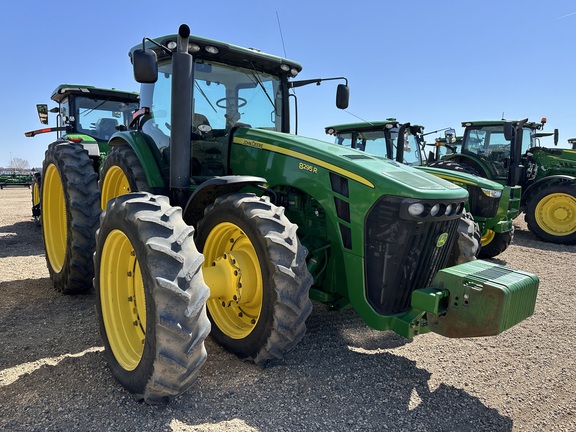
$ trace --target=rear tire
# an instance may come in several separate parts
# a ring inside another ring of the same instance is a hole
[[[146,192],[151,192],[141,163],[133,149],[127,145],[114,146],[106,157],[103,164],[100,176],[99,185],[101,192],[101,208],[105,211],[107,202],[111,199],[124,194],[141,191]]]
[[[217,198],[213,204],[206,208],[204,218],[197,224],[198,246],[205,256],[204,273],[208,285],[211,289],[211,297],[207,304],[209,316],[212,323],[212,335],[224,348],[240,357],[262,366],[272,359],[280,359],[302,339],[306,330],[305,322],[312,309],[312,304],[308,293],[313,280],[306,266],[307,250],[301,245],[296,234],[297,227],[286,218],[283,208],[274,206],[267,197],[259,197],[253,194],[235,194]]]
[[[491,230],[487,230],[487,232],[482,236],[481,243],[482,244],[478,258],[492,258],[500,254],[506,250],[511,243],[513,239],[514,233],[514,226],[511,231],[501,233],[497,233]]]
[[[478,176],[481,176],[477,170],[473,168],[468,165],[462,164],[456,162],[445,160],[439,160],[426,165],[429,167],[434,168],[438,168],[455,171],[462,172]]]
[[[540,189],[529,198],[526,206],[525,217],[528,227],[536,236],[545,241],[560,244],[576,244],[576,184],[573,182],[560,182],[562,183],[551,184]]]
[[[104,342],[106,359],[114,377],[138,400],[151,404],[166,403],[171,398],[184,392],[192,386],[207,356],[204,341],[210,331],[210,323],[206,314],[206,302],[209,292],[201,273],[203,257],[197,250],[193,239],[194,229],[183,222],[180,207],[172,207],[167,197],[140,193],[119,196],[111,201],[102,216],[94,259],[96,271],[94,280],[101,337]]]
[[[32,215],[38,225],[40,223],[41,209],[40,205],[41,199],[41,174],[36,171],[33,175],[31,188],[32,196]]]
[[[99,201],[100,195],[97,185],[97,175],[87,151],[80,144],[70,143],[50,144],[46,152],[43,168],[41,192],[42,214],[42,232],[48,269],[55,288],[65,294],[81,293],[87,291],[92,287],[93,271],[93,255],[95,248],[95,233],[98,226],[100,212]]]

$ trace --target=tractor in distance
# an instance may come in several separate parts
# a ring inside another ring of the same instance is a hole
[[[407,123],[401,124],[396,119],[390,118],[382,121],[360,122],[328,126],[324,129],[326,133],[333,136],[336,144],[364,151],[373,155],[386,158],[418,168],[465,188],[469,192],[468,210],[479,227],[481,247],[478,256],[482,258],[492,258],[503,252],[511,243],[513,236],[512,218],[518,214],[519,198],[513,198],[520,195],[520,187],[512,188],[503,186],[498,183],[461,171],[450,171],[440,168],[426,166],[423,159],[426,145],[424,127]],[[448,129],[445,134],[449,137],[454,129]]]
[[[133,114],[139,107],[139,97],[138,93],[80,85],[61,84],[52,92],[51,99],[59,105],[49,110],[47,104],[37,104],[37,111],[41,124],[48,125],[48,116],[50,112],[56,114],[56,126],[43,128],[24,133],[26,137],[33,137],[40,134],[56,132],[56,145],[69,145],[65,151],[69,151],[71,160],[76,160],[75,153],[86,149],[92,163],[92,171],[98,173],[103,159],[110,149],[108,142],[109,138],[116,132],[120,130],[127,130]],[[42,177],[40,172],[34,172],[32,187],[32,216],[39,220],[41,212],[41,187]],[[78,173],[81,178],[86,173]]]
[[[392,330],[407,338],[431,331],[450,337],[495,336],[533,314],[539,282],[535,275],[479,260],[445,268],[468,194],[464,189],[422,171],[325,142],[290,134],[291,90],[320,80],[295,80],[302,67],[297,62],[250,49],[191,35],[188,26],[181,25],[178,34],[143,40],[129,52],[136,81],[141,83],[140,108],[133,118],[133,129],[114,133],[98,182],[91,176],[82,187],[92,191],[100,189],[103,209],[88,209],[77,202],[81,192],[66,181],[70,166],[53,163],[61,180],[43,184],[76,211],[69,219],[55,213],[42,216],[63,219],[62,232],[74,223],[73,237],[93,215],[100,215],[94,258],[94,285],[99,324],[107,362],[114,377],[138,399],[151,404],[165,402],[191,387],[207,355],[203,342],[209,333],[225,349],[260,366],[281,358],[303,338],[313,299],[337,311],[352,306],[367,324],[379,330]],[[52,231],[51,245],[64,256],[77,252]],[[341,108],[347,107],[348,86],[339,84],[335,103]],[[65,284],[66,273],[56,279]]]
[[[55,113],[57,126],[44,128],[24,133],[29,138],[40,134],[55,132],[57,139],[49,145],[45,153],[42,172],[36,174],[32,192],[33,216],[42,222],[42,234],[48,270],[55,288],[65,294],[79,293],[89,291],[93,277],[93,255],[95,247],[95,236],[100,208],[100,193],[97,187],[90,187],[98,178],[103,158],[110,149],[107,141],[116,132],[128,129],[133,113],[138,110],[138,93],[80,85],[63,84],[56,87],[50,98],[59,105],[50,111],[45,103],[36,105],[41,124],[48,124],[48,113]]]
[[[544,117],[541,122],[530,122],[526,119],[513,121],[504,120],[463,122],[464,132],[461,148],[458,153],[445,155],[441,160],[456,164],[468,171],[501,183],[507,186],[522,186],[521,209],[524,213],[529,230],[542,240],[560,244],[576,244],[576,150],[544,147],[540,145],[540,138],[546,135],[554,135],[554,146],[558,141],[558,129],[551,133],[541,132],[546,122]]]

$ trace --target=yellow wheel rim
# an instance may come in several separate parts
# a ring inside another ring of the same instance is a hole
[[[100,297],[103,321],[110,347],[117,361],[124,369],[129,371],[133,370],[138,366],[143,354],[146,331],[146,299],[143,281],[138,261],[131,243],[125,234],[118,230],[114,230],[107,237],[102,251],[100,273]]]
[[[206,239],[203,252],[205,257],[203,272],[205,280],[211,292],[207,305],[210,314],[216,326],[229,337],[235,339],[243,339],[251,333],[257,324],[262,309],[263,295],[263,287],[262,274],[257,254],[253,244],[245,233],[236,225],[226,221],[215,226]]]
[[[572,195],[561,193],[555,193],[545,196],[537,205],[535,211],[535,219],[539,227],[547,233],[556,236],[565,236],[573,234],[576,230],[576,200]]]
[[[131,191],[130,185],[127,177],[122,169],[117,166],[112,166],[106,173],[102,186],[101,195],[101,204],[102,210],[105,210],[108,202],[111,199],[124,194],[130,193]]]
[[[33,206],[37,206],[40,202],[40,191],[38,183],[34,183],[33,185],[32,196],[33,202]]]
[[[46,252],[52,270],[58,273],[62,270],[66,256],[67,244],[67,218],[64,193],[62,182],[58,170],[54,164],[49,164],[44,175],[43,200],[43,218],[42,223]]]
[[[485,246],[491,243],[493,240],[496,234],[495,231],[488,229],[481,238],[481,246]]]

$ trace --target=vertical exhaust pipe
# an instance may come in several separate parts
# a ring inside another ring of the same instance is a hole
[[[171,117],[170,160],[170,187],[176,204],[182,206],[186,204],[190,184],[191,168],[191,147],[190,142],[192,98],[191,94],[193,78],[193,58],[188,52],[188,46],[190,31],[189,27],[183,23],[178,30],[176,51],[172,55],[172,72]]]

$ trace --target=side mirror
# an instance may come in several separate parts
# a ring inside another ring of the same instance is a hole
[[[349,102],[349,87],[344,84],[339,84],[337,87],[336,100],[336,104],[337,108],[341,109],[345,109],[348,108]]]
[[[554,129],[554,145],[557,146],[559,138],[559,131],[556,127],[556,129]]]
[[[138,49],[133,52],[133,59],[132,57],[134,77],[138,83],[155,83],[158,77],[157,54],[152,50],[146,50]]]
[[[451,144],[455,142],[456,140],[456,133],[455,129],[447,129],[444,133],[446,141],[446,144]]]
[[[503,126],[503,130],[505,139],[508,141],[512,141],[513,137],[513,127],[512,122],[505,122]]]
[[[48,108],[47,104],[37,104],[37,110],[38,114],[41,124],[43,124],[47,125],[48,123]]]

